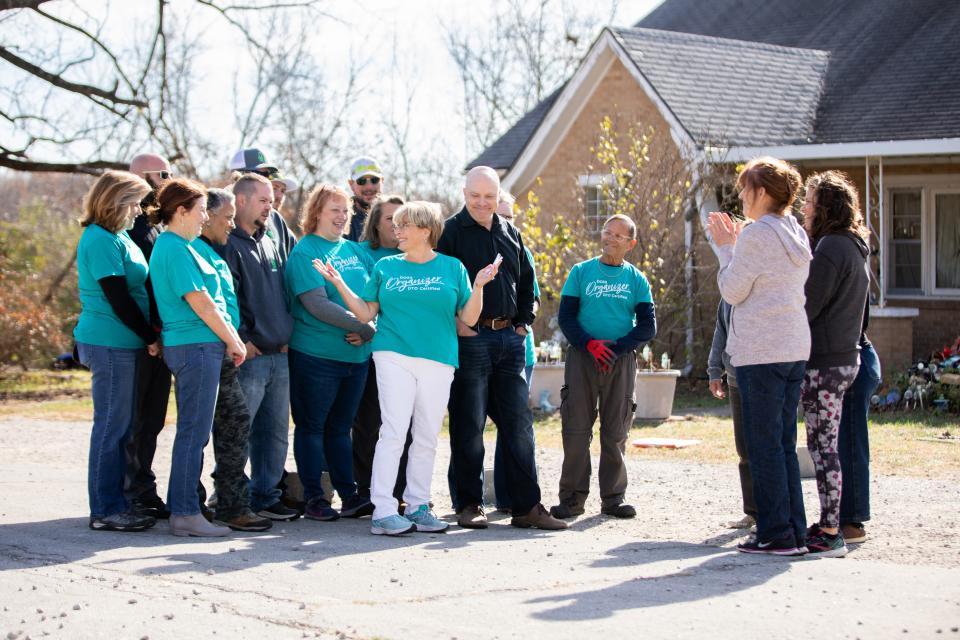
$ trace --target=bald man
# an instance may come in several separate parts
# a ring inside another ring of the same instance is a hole
[[[451,491],[460,526],[467,528],[487,528],[488,522],[482,506],[483,432],[487,416],[494,420],[504,449],[505,476],[509,489],[513,526],[554,530],[568,528],[566,523],[551,516],[542,505],[537,476],[531,411],[528,407],[528,392],[524,376],[525,360],[524,340],[534,319],[534,275],[519,232],[496,214],[500,190],[499,175],[490,167],[476,167],[467,174],[464,189],[465,208],[447,220],[437,250],[460,260],[465,266],[471,279],[499,256],[503,257],[497,277],[485,287],[480,319],[474,327],[458,326],[459,346],[459,367],[455,373],[448,406],[451,444]]]

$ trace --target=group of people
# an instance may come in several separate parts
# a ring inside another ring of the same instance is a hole
[[[497,426],[494,481],[497,508],[510,514],[512,526],[559,530],[584,512],[590,485],[593,426],[599,416],[601,513],[623,519],[637,515],[626,499],[625,443],[635,410],[634,384],[638,350],[656,335],[655,309],[648,280],[625,256],[637,243],[636,222],[625,215],[610,216],[600,232],[601,255],[573,266],[562,289],[558,322],[569,343],[561,399],[563,457],[557,504],[546,510],[538,481],[529,388],[533,366],[532,324],[540,301],[533,259],[512,219],[513,201],[489,167],[475,167],[465,176],[463,209],[445,219],[439,205],[381,193],[384,175],[377,161],[365,156],[352,162],[347,189],[323,183],[311,191],[301,212],[299,240],[279,213],[286,193],[299,187],[256,149],[244,149],[231,160],[232,184],[214,189],[174,175],[166,159],[148,154],[135,157],[128,172],[107,171],[86,195],[77,262],[82,309],[75,332],[78,359],[92,371],[94,419],[89,458],[90,528],[120,531],[143,531],[165,517],[176,536],[223,536],[231,531],[267,531],[275,521],[371,516],[371,533],[390,535],[445,531],[450,524],[434,514],[431,491],[439,432],[448,413],[451,454],[446,476],[459,527],[485,529],[483,432],[488,418]],[[710,213],[708,228],[721,260],[718,281],[722,299],[708,369],[714,395],[731,397],[745,517],[737,526],[755,525],[757,534],[737,548],[748,553],[844,555],[847,542],[863,541],[869,508],[866,414],[880,366],[867,338],[868,240],[855,188],[844,175],[830,170],[807,179],[802,227],[790,213],[802,187],[798,170],[777,158],[757,158],[742,168],[737,184],[746,224],[726,213]],[[807,529],[796,452],[796,416],[802,405],[820,498],[820,519]],[[166,502],[159,497],[152,466],[173,377],[176,388],[177,422]],[[304,502],[290,505],[283,497],[290,416],[294,423],[293,450]],[[209,501],[201,479],[203,451],[213,434],[214,492]]]
[[[807,178],[801,209],[803,226],[790,213],[803,184],[796,168],[781,160],[764,156],[748,162],[738,176],[737,185],[746,225],[723,212],[710,213],[708,228],[720,257],[718,280],[721,298],[708,366],[711,390],[718,398],[726,395],[721,378],[726,375],[733,418],[745,518],[731,526],[756,528],[756,534],[737,547],[742,552],[794,556],[841,557],[848,552],[846,544],[865,541],[864,522],[870,518],[867,416],[870,397],[880,381],[879,361],[865,333],[869,318],[868,291],[870,277],[868,236],[855,187],[846,176],[833,170],[813,174]],[[798,405],[802,409],[807,435],[807,447],[814,465],[820,505],[819,520],[807,528],[796,447]]]
[[[539,297],[533,259],[513,221],[513,201],[492,169],[480,166],[466,174],[463,209],[445,220],[439,205],[381,193],[384,176],[377,161],[365,156],[352,162],[347,189],[323,183],[310,192],[300,216],[301,238],[296,238],[279,212],[286,193],[299,187],[255,148],[234,155],[230,185],[214,189],[174,175],[166,158],[146,153],[133,159],[129,171],[106,171],[86,194],[77,262],[82,309],[75,332],[78,360],[92,371],[94,419],[89,458],[90,528],[139,532],[168,517],[171,533],[183,536],[221,536],[233,531],[265,531],[276,521],[371,516],[371,533],[391,535],[444,531],[449,525],[434,513],[431,490],[438,435],[448,412],[452,454],[447,477],[458,524],[466,529],[489,526],[483,506],[483,433],[488,416],[497,425],[495,488],[498,508],[510,513],[512,526],[556,530],[568,528],[564,519],[582,513],[590,476],[589,434],[601,400],[603,453],[600,468],[603,513],[632,518],[625,494],[624,442],[632,417],[632,387],[626,384],[636,366],[635,350],[656,331],[647,279],[623,257],[636,243],[635,222],[621,215],[609,219],[602,233],[603,255],[575,267],[563,292],[562,326],[584,355],[579,370],[568,372],[564,409],[564,465],[559,504],[548,511],[542,504],[528,396],[533,363],[532,325]],[[177,421],[166,501],[160,497],[152,467],[172,385],[176,390]],[[294,422],[293,453],[304,494],[301,505],[283,501],[290,415]],[[203,450],[213,434],[214,493],[208,498],[201,479]],[[611,389],[619,397],[613,406],[602,407]],[[322,484],[326,472],[340,504]],[[591,380],[589,390],[580,390],[580,378]]]

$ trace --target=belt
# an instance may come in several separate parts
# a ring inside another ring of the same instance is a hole
[[[497,331],[510,327],[513,325],[511,318],[500,317],[502,318],[480,318],[477,324],[482,327],[486,327],[491,329]]]

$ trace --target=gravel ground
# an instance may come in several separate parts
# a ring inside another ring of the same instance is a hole
[[[629,458],[629,501],[638,508],[637,519],[622,521],[600,515],[595,483],[586,514],[573,523],[571,532],[546,533],[517,530],[496,513],[489,531],[461,531],[395,540],[368,535],[369,520],[322,523],[303,521],[283,524],[265,535],[240,534],[214,541],[173,538],[162,523],[143,535],[91,532],[86,526],[85,465],[89,433],[88,423],[0,420],[0,637],[221,637],[226,633],[265,634],[269,637],[581,637],[642,631],[647,637],[807,637],[826,619],[834,621],[830,637],[960,636],[960,494],[954,481],[880,476],[872,484],[874,520],[867,524],[869,539],[842,560],[795,561],[747,556],[731,551],[742,534],[722,525],[740,516],[736,468]],[[545,505],[554,504],[561,454],[555,449],[540,449],[538,459]],[[444,477],[449,446],[442,440],[433,484],[439,515],[450,516]],[[161,485],[165,486],[173,428],[161,435],[157,464]],[[808,518],[816,515],[816,485],[804,481]]]

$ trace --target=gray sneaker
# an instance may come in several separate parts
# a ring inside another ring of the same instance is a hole
[[[175,536],[189,537],[221,537],[229,535],[232,530],[226,526],[217,525],[207,521],[203,514],[198,514],[187,516],[179,516],[171,515],[169,520],[170,530]]]
[[[143,531],[152,527],[156,524],[156,519],[151,516],[139,514],[131,511],[121,513],[99,518],[91,517],[89,521],[89,528],[95,530],[129,532]]]

